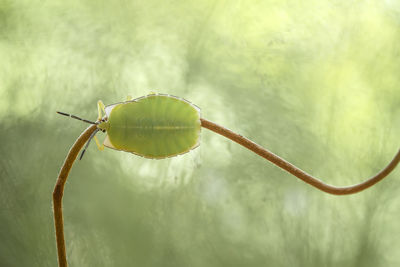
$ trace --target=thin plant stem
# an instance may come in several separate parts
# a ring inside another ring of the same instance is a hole
[[[65,244],[64,234],[63,217],[62,202],[64,187],[70,171],[74,162],[78,156],[79,152],[88,140],[92,134],[97,128],[97,125],[91,125],[81,134],[70,149],[68,154],[60,171],[53,193],[53,203],[54,219],[55,227],[58,258],[59,267],[67,267],[66,251]]]
[[[400,160],[400,149],[390,163],[376,175],[365,181],[359,184],[345,187],[338,187],[327,184],[300,169],[271,152],[248,139],[223,127],[205,119],[201,119],[201,126],[221,135],[239,144],[252,151],[307,183],[324,192],[336,195],[344,195],[356,193],[364,190],[372,186],[387,176],[396,166]],[[65,160],[58,177],[53,193],[53,205],[58,259],[59,267],[67,267],[66,250],[65,245],[63,221],[62,200],[65,184],[73,164],[82,148],[96,129],[98,125],[91,125],[80,135],[71,148]]]
[[[372,186],[380,181],[388,175],[396,166],[400,160],[400,149],[388,165],[374,176],[361,183],[344,187],[338,187],[327,184],[309,174],[271,152],[248,139],[230,130],[205,119],[201,119],[201,126],[221,135],[241,145],[250,150],[281,168],[312,186],[324,192],[336,195],[344,195],[353,194],[364,190]]]

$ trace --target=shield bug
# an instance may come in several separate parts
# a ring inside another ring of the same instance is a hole
[[[165,94],[152,94],[138,98],[105,106],[102,101],[98,101],[98,117],[96,122],[83,119],[73,115],[61,112],[57,113],[92,124],[97,124],[97,129],[90,137],[80,156],[82,158],[92,138],[94,138],[99,149],[103,150],[105,146],[114,149],[133,153],[147,158],[160,159],[183,154],[195,148],[199,145],[199,141],[201,125],[200,118],[200,110],[198,107],[186,100],[178,97]],[[95,135],[99,130],[107,134],[102,145],[98,141]]]

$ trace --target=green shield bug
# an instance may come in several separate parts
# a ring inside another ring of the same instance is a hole
[[[101,101],[98,101],[98,117],[96,122],[82,119],[74,115],[61,112],[57,113],[92,124],[97,124],[97,129],[90,137],[86,145],[81,154],[80,159],[82,158],[92,138],[94,138],[99,149],[103,150],[105,146],[114,149],[133,153],[147,158],[160,159],[183,154],[195,148],[199,145],[199,141],[201,125],[200,118],[200,110],[198,107],[186,100],[175,96],[164,94],[152,94],[138,98],[106,106]],[[95,136],[100,131],[108,134],[101,146]]]

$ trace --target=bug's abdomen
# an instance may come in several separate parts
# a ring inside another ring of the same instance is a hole
[[[197,146],[199,142],[200,128],[200,112],[198,108],[186,101],[175,97],[164,95],[150,95],[145,97],[116,105],[111,111],[109,118],[109,128],[107,132],[110,141],[115,149],[127,151],[149,158],[162,158],[169,157],[185,153]]]

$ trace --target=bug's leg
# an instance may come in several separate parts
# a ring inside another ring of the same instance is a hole
[[[95,136],[98,131],[99,131],[101,130],[97,128],[91,135],[86,143],[86,144],[80,155],[79,159],[80,161],[83,157],[91,141]]]
[[[104,149],[104,144],[99,145],[101,144],[100,143],[97,137],[95,136],[94,135],[94,139],[97,146],[100,151],[103,151]]]
[[[130,101],[134,98],[130,95],[129,95],[126,97],[126,101]]]
[[[97,104],[98,108],[98,117],[97,119],[98,121],[102,119],[103,117],[103,112],[105,115],[105,107],[102,101],[100,99]]]

